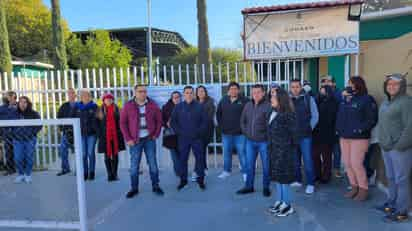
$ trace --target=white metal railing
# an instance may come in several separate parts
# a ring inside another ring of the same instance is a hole
[[[41,119],[55,119],[59,107],[67,98],[67,88],[73,88],[79,90],[85,88],[91,91],[93,97],[98,100],[105,92],[112,92],[120,106],[133,97],[133,85],[138,84],[148,84],[147,68],[143,66],[135,66],[127,68],[103,68],[78,70],[13,73],[4,73],[0,81],[0,95],[12,90],[16,92],[18,96],[25,95],[32,99],[34,107],[41,115]],[[259,83],[269,86],[273,81],[288,88],[289,82],[292,78],[304,79],[304,62],[301,58],[296,60],[270,60],[255,62],[221,63],[206,65],[189,64],[181,65],[157,65],[153,67],[154,86],[178,86],[200,84],[221,84],[223,92],[230,81],[237,81],[241,86],[244,94],[249,96],[251,84]],[[58,151],[60,135],[56,126],[46,126],[41,133],[38,148],[36,152],[36,167],[51,167],[52,163],[58,160]],[[215,134],[213,141],[210,145],[214,150],[215,160],[215,166],[217,166],[217,150],[222,145],[218,141],[219,134]],[[128,167],[127,155],[120,155],[120,167]],[[47,151],[52,149],[52,158],[47,159],[40,156]]]
[[[79,213],[79,222],[53,221],[18,220],[0,220],[0,227],[27,228],[36,228],[59,229],[77,229],[83,231],[88,231],[87,222],[86,195],[85,190],[85,185],[83,177],[83,163],[81,143],[81,138],[80,121],[77,119],[62,119],[42,120],[38,119],[16,120],[0,120],[0,129],[7,127],[37,126],[46,126],[50,129],[50,126],[57,126],[66,125],[73,126],[74,148],[76,168],[76,179]]]

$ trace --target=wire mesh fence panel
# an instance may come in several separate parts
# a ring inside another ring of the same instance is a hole
[[[78,119],[40,119],[40,114],[33,109],[30,100],[21,97],[18,108],[8,107],[2,107],[1,118],[6,112],[9,119],[0,120],[0,150],[7,158],[3,161],[7,176],[0,178],[0,229],[23,228],[67,229],[87,231],[85,191],[84,180],[81,174],[73,174],[83,172],[83,162],[82,158],[80,124]],[[62,145],[54,146],[49,143],[40,150],[39,145],[43,145],[40,133],[45,133],[48,137],[52,137],[46,133],[56,131],[55,141],[65,145],[66,157],[71,152],[76,160],[71,169],[67,167],[64,178],[58,178],[55,171],[49,171],[36,167],[36,163],[46,163],[52,161],[56,154],[56,150],[62,151]]]

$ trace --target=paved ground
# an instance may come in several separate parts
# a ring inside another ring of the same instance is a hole
[[[207,190],[201,193],[196,184],[191,184],[181,192],[176,191],[177,180],[170,171],[161,171],[161,184],[167,194],[163,197],[158,197],[152,194],[148,177],[145,171],[140,194],[132,200],[126,200],[124,196],[128,188],[128,172],[124,170],[121,174],[121,181],[108,184],[102,171],[95,182],[87,183],[87,198],[89,223],[91,230],[102,231],[152,230],[157,231],[172,230],[187,231],[234,230],[238,231],[265,230],[338,231],[357,230],[412,231],[412,223],[407,223],[394,225],[386,224],[380,220],[383,215],[374,211],[370,208],[384,197],[377,189],[372,189],[372,199],[365,203],[357,203],[343,198],[342,193],[345,187],[343,182],[335,181],[330,185],[320,187],[314,196],[305,196],[301,189],[294,193],[296,213],[288,218],[274,218],[265,212],[266,207],[274,202],[274,198],[263,198],[261,191],[261,175],[257,175],[257,193],[245,196],[236,196],[234,192],[242,186],[239,173],[224,181],[217,178],[218,172],[211,170],[207,179]],[[33,185],[14,185],[11,178],[0,177],[0,220],[9,219],[57,220],[62,221],[77,220],[77,207],[75,181],[74,176],[54,177],[55,172],[35,173]],[[0,231],[27,230],[23,229],[0,228]]]

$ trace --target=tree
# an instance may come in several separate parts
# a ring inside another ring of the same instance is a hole
[[[43,2],[42,0],[1,0],[6,2],[6,17],[9,36],[11,54],[14,56],[30,59],[39,60],[45,62],[50,62],[51,51],[53,50],[52,39],[52,27],[51,12]],[[66,22],[62,21],[63,32],[66,39],[69,37],[70,33]]]
[[[120,67],[127,68],[132,60],[132,54],[127,47],[117,40],[110,40],[109,32],[102,30],[97,30],[95,31],[91,31],[90,34],[85,42],[82,41],[73,34],[67,41],[67,50],[69,57],[69,63],[72,68],[80,69],[91,68],[101,68],[99,67],[110,68],[114,67],[118,68]]]
[[[1,77],[1,73],[6,72],[10,73],[12,71],[11,56],[9,44],[9,39],[7,27],[6,22],[5,4],[3,0],[0,0],[0,75]]]
[[[60,11],[60,1],[58,0],[51,0],[52,10],[52,28],[53,34],[52,32],[53,47],[52,51],[53,63],[55,67],[55,69],[60,70],[66,70],[67,68],[67,60],[64,36],[62,23]]]
[[[210,49],[209,34],[208,30],[207,15],[206,4],[206,0],[197,0],[197,8],[198,30],[198,45],[199,49],[198,58],[198,63],[201,64],[208,64],[212,62],[212,59]]]
[[[365,12],[377,11],[381,11],[383,10],[399,8],[403,6],[404,6],[404,4],[402,0],[368,0],[363,4],[363,8]]]

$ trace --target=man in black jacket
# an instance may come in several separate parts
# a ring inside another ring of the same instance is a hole
[[[246,181],[246,162],[245,145],[246,139],[241,130],[240,123],[240,119],[242,111],[248,100],[240,94],[240,88],[239,84],[235,82],[231,82],[228,87],[228,95],[222,98],[218,105],[216,116],[218,124],[222,131],[223,159],[224,157],[224,168],[223,172],[219,176],[219,178],[224,179],[230,175],[232,167],[232,153],[234,147],[238,155],[242,173],[244,181]]]
[[[193,91],[193,87],[189,86],[184,87],[184,101],[176,106],[171,117],[171,126],[177,135],[178,137],[178,146],[180,157],[179,156],[180,164],[179,163],[181,181],[177,189],[180,190],[186,186],[188,182],[187,180],[188,172],[188,161],[190,150],[192,150],[196,159],[195,170],[198,177],[197,180],[199,186],[203,191],[205,188],[204,178],[205,174],[205,162],[206,160],[204,147],[202,139],[207,130],[208,122],[207,114],[203,106],[194,100]]]
[[[247,103],[241,115],[240,123],[241,129],[246,138],[246,160],[247,178],[245,186],[241,190],[237,191],[237,194],[246,194],[254,192],[254,183],[256,160],[259,152],[262,161],[263,173],[263,194],[265,197],[269,197],[271,193],[269,187],[270,186],[269,169],[268,142],[267,132],[268,124],[268,116],[271,109],[271,106],[269,102],[265,100],[265,91],[263,85],[257,84],[252,87],[252,101]]]
[[[59,153],[61,160],[61,171],[56,176],[61,176],[70,173],[70,166],[68,158],[69,149],[73,149],[73,131],[71,126],[61,126],[62,135],[61,142],[59,149]],[[76,100],[77,96],[75,90],[70,87],[67,93],[68,101],[63,104],[60,108],[58,112],[57,118],[61,119],[64,118],[71,118],[73,114],[73,109],[75,108]]]

